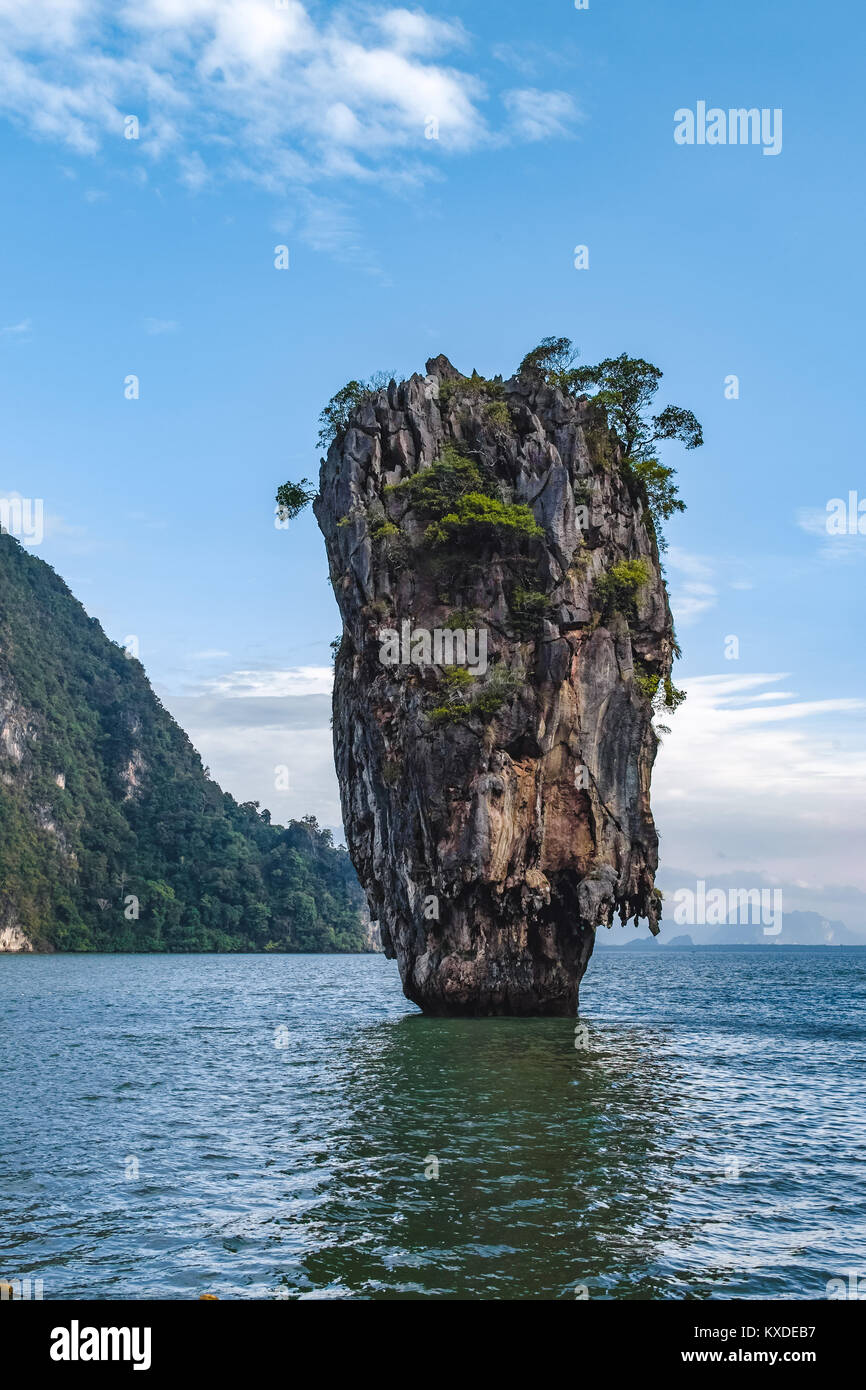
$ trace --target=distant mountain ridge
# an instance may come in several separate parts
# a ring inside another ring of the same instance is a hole
[[[817,912],[796,911],[784,914],[782,921],[782,929],[777,935],[765,936],[763,926],[759,924],[686,925],[666,932],[663,920],[661,935],[657,938],[637,937],[623,942],[599,940],[596,948],[632,950],[744,945],[755,946],[795,945],[834,946],[866,946],[866,937],[851,930],[842,922],[829,920]]]
[[[210,778],[190,740],[157,699],[140,664],[107,638],[53,569],[5,533],[0,535],[0,951],[362,951],[374,948],[360,914],[364,899],[348,856],[310,816],[280,828],[254,803],[239,804]]]

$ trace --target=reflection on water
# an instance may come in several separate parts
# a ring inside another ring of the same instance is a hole
[[[403,999],[393,964],[367,957],[64,957],[0,960],[4,1129],[0,1149],[4,1241],[0,1277],[42,1277],[46,1297],[333,1297],[629,1298],[824,1297],[826,1280],[861,1264],[866,1198],[862,1176],[866,954],[768,951],[597,957],[582,988],[588,1045],[576,1047],[573,1020],[425,1020]],[[821,999],[820,1017],[803,1005]]]
[[[330,1165],[321,1186],[322,1202],[299,1218],[313,1234],[311,1253],[285,1281],[292,1288],[375,1294],[497,1297],[574,1296],[576,1285],[654,1297],[653,1252],[666,1229],[671,1152],[675,1141],[670,1112],[677,1079],[653,1060],[651,1035],[640,1046],[633,1029],[616,1039],[591,1030],[588,1051],[574,1049],[574,1024],[566,1020],[441,1020],[414,1017],[361,1029],[339,1060],[345,1103],[329,1130]]]

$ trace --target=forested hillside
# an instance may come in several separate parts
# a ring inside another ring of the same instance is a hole
[[[139,662],[109,640],[53,570],[4,533],[0,537],[0,929],[7,949],[126,951],[353,951],[366,949],[360,913],[363,898],[348,856],[311,817],[278,828],[255,803],[239,804],[210,778],[191,742],[156,697]]]

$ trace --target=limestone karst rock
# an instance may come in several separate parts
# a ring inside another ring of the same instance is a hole
[[[315,513],[326,540],[331,576],[345,627],[335,663],[334,744],[349,849],[388,955],[397,957],[405,994],[432,1015],[573,1014],[598,926],[644,916],[655,932],[661,904],[654,886],[658,842],[650,808],[650,777],[657,746],[650,693],[669,675],[675,638],[656,543],[642,488],[625,467],[600,405],[563,396],[534,372],[490,384],[461,376],[446,358],[427,363],[427,372],[374,393],[361,403],[323,461]],[[473,524],[445,516],[437,530],[417,488],[398,485],[444,459],[482,482],[481,506],[492,496],[513,520],[529,508],[539,532],[508,523]],[[447,667],[447,640],[437,663],[425,660],[423,634],[461,632],[486,634],[488,670]],[[387,632],[418,637],[420,660],[395,662]]]

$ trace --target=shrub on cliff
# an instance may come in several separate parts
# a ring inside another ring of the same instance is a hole
[[[439,399],[441,408],[447,407],[455,396],[467,396],[475,399],[488,398],[494,406],[497,402],[504,405],[501,401],[503,390],[501,378],[491,380],[483,377],[474,369],[470,377],[445,378],[439,383]]]
[[[650,578],[646,562],[642,559],[624,561],[611,567],[609,571],[597,580],[595,588],[596,598],[603,613],[621,612],[628,617],[634,616],[636,596],[639,590]]]
[[[411,508],[429,519],[425,534],[426,541],[434,547],[512,537],[535,537],[543,534],[528,506],[502,501],[475,462],[459,454],[452,445],[447,445],[439,458],[429,467],[386,489],[388,493],[399,494],[408,500]]]
[[[430,722],[437,726],[463,721],[475,717],[485,722],[491,719],[521,686],[520,677],[499,664],[493,668],[485,681],[474,683],[471,673],[464,668],[453,668],[446,670],[443,676],[443,702],[427,712]]]
[[[428,468],[423,469],[396,484],[388,485],[385,490],[388,494],[399,494],[407,499],[414,509],[439,517],[455,506],[461,497],[469,493],[486,491],[487,486],[477,463],[459,454],[453,445],[448,444],[442,449],[440,457]]]
[[[320,429],[318,439],[318,446],[327,450],[335,439],[343,435],[347,430],[353,413],[363,402],[388,385],[394,373],[378,372],[363,380],[352,380],[334,394],[320,413],[319,418]]]
[[[279,486],[276,493],[276,500],[278,507],[280,520],[287,520],[294,519],[315,496],[316,492],[307,478],[302,478],[300,483],[287,482]]]
[[[521,586],[516,586],[510,595],[509,604],[512,625],[518,634],[528,637],[535,633],[549,605],[548,595],[542,591],[527,589]]]
[[[521,504],[506,503],[487,494],[474,492],[460,497],[452,510],[426,528],[425,537],[433,546],[445,545],[455,541],[485,540],[494,537],[501,537],[509,533],[531,537],[539,537],[544,533],[535,521],[529,508]]]
[[[569,338],[547,337],[524,357],[518,369],[520,375],[532,372],[540,373],[547,384],[555,387],[567,394],[571,392],[574,363],[579,354]]]
[[[685,511],[685,506],[672,479],[675,475],[675,470],[662,464],[655,458],[625,460],[625,466],[644,486],[651,516],[654,522],[659,518],[666,520],[675,512]],[[655,528],[660,549],[667,549],[656,523]]]
[[[674,686],[670,674],[664,677],[647,669],[639,659],[635,659],[633,680],[635,687],[643,697],[652,703],[654,711],[658,712],[664,709],[670,712],[675,711],[686,698],[686,693]]]

